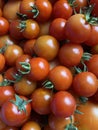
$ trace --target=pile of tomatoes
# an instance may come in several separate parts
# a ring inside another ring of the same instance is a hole
[[[0,130],[68,130],[98,130],[98,62],[98,0],[0,0]]]

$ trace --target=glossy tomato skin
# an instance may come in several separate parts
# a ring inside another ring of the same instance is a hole
[[[36,58],[32,58],[30,61],[30,63],[31,69],[29,74],[27,74],[27,75],[30,80],[38,81],[43,80],[46,78],[49,72],[49,68],[50,69],[48,61],[43,58],[39,57],[34,57]]]
[[[94,54],[96,55],[92,55],[92,56],[88,62],[86,63],[87,65],[88,71],[89,71],[96,75],[97,79],[98,77],[98,54]]]
[[[19,27],[20,21],[21,20],[14,20],[10,23],[9,32],[10,36],[17,40],[22,40],[24,38],[21,31]]]
[[[59,91],[62,90],[68,90],[70,87],[72,83],[73,77],[71,72],[67,67],[63,66],[59,66],[61,65],[54,67],[53,69],[49,71],[48,78],[53,84],[54,85],[54,89],[59,90]]]
[[[41,130],[41,126],[36,122],[34,121],[30,121],[26,122],[22,127],[21,130],[32,130],[30,129],[37,130]]]
[[[76,102],[74,98],[69,92],[65,91],[59,91],[55,93],[52,99],[50,107],[51,107],[51,110],[54,115],[60,117],[65,117],[65,118],[70,116],[73,115],[74,112],[76,108]]]
[[[32,39],[30,40],[26,40],[24,44],[23,50],[25,54],[27,54],[31,56],[33,56],[34,52],[34,48],[33,50],[34,46],[34,45],[36,41],[36,39]]]
[[[52,94],[53,95],[51,90],[43,88],[38,88],[32,93],[31,97],[32,101],[31,103],[32,105],[32,109],[36,112],[41,115],[45,115],[50,113],[51,112],[50,107],[50,103],[52,98]]]
[[[72,7],[70,5],[67,0],[59,0],[55,2],[53,6],[53,9],[52,14],[53,18],[62,18],[67,19],[72,15],[73,11]]]
[[[66,44],[67,43],[63,44],[59,50],[58,54],[58,58],[61,64],[68,67],[72,67],[75,66],[79,64],[83,55],[83,49],[81,45],[73,43],[68,43]]]
[[[60,41],[65,39],[64,31],[65,29],[66,19],[62,18],[55,18],[51,23],[49,27],[49,34],[53,36],[58,40]]]
[[[85,40],[85,44],[92,47],[93,46],[98,44],[98,25],[94,25],[93,27],[92,25],[91,32],[89,39],[86,41]]]
[[[32,10],[32,6],[34,5],[35,1],[36,0],[27,0],[29,1],[25,0],[22,0],[19,7],[19,12],[23,14],[27,15],[28,18],[33,18],[33,14],[34,15],[31,10]]]
[[[9,100],[7,101],[2,105],[1,112],[1,118],[5,124],[7,124],[9,126],[14,126],[19,127],[20,126],[27,121],[30,115],[31,111],[31,104],[29,103],[25,105],[26,112],[22,110],[21,112],[18,108],[18,107]],[[22,96],[20,96],[21,98],[27,101],[28,99],[26,97]],[[15,100],[14,96],[13,98],[10,99],[12,100],[16,101]]]
[[[98,8],[98,1],[96,0],[90,0],[90,4],[94,4],[94,7],[92,13],[93,16],[98,17],[98,10],[97,12]]]
[[[78,106],[80,107],[77,107],[77,110],[81,111],[83,114],[75,114],[75,121],[79,123],[76,123],[77,128],[80,130],[94,130],[92,129],[97,130],[98,128],[98,124],[97,126],[98,118],[98,104],[88,101],[86,104],[82,104]]]
[[[35,89],[36,89],[37,85],[38,84],[34,81],[27,80],[29,79],[25,76],[23,76],[18,82],[14,83],[14,86],[13,86],[16,93],[20,94],[18,95],[30,96]]]
[[[86,0],[76,0],[74,4],[76,4],[76,5],[75,9],[77,13],[81,10],[80,9],[85,7],[88,6],[88,1]]]
[[[34,19],[37,19],[35,20],[42,23],[48,21],[50,19],[52,12],[52,3],[51,5],[50,1],[45,0],[41,0],[40,2],[40,0],[36,0],[35,2],[35,6],[38,8],[39,12],[38,16]]]
[[[6,4],[4,4],[3,11],[3,16],[10,22],[13,20],[18,19],[18,17],[16,13],[19,12],[19,8],[21,0],[18,0],[14,1],[10,0],[9,2],[8,0]]]
[[[27,19],[25,22],[26,27],[24,29],[22,32],[22,33],[24,37],[24,38],[29,39],[33,39],[38,37],[40,29],[38,24],[35,20],[31,19]]]
[[[27,54],[24,54],[22,55],[16,59],[16,65],[15,63],[17,71],[25,71],[25,70],[21,65],[20,63],[22,62],[29,63],[31,58],[33,58],[31,56]]]
[[[3,17],[0,17],[0,36],[7,34],[9,30],[9,23],[7,19]]]
[[[57,55],[57,54],[59,50],[59,43],[56,38],[50,35],[43,35],[37,38],[35,43],[34,46],[34,50],[35,54],[39,56],[40,57],[42,57],[49,61],[53,60]]]
[[[72,85],[73,86],[73,90],[77,93],[76,94],[80,96],[89,97],[95,94],[98,88],[98,82],[97,78],[93,73],[89,72],[82,72],[78,74],[74,77]]]
[[[78,43],[79,44],[84,42],[88,40],[89,37],[91,32],[91,28],[90,24],[87,24],[85,17],[83,14],[76,14],[74,15],[73,15],[67,20],[65,28],[65,35],[66,39],[70,40],[71,42]]]
[[[0,86],[0,93],[1,91],[0,98],[0,106],[2,106],[5,102],[13,97],[14,97],[15,91],[13,87],[11,86]]]
[[[10,66],[11,66],[15,65],[16,59],[22,55],[23,53],[23,51],[21,47],[17,45],[13,44],[15,45],[8,46],[5,52],[4,51],[5,60],[6,58],[6,63]],[[11,57],[12,57],[12,58],[11,59]]]
[[[3,54],[0,54],[0,71],[2,71],[4,69],[5,65],[5,58]]]
[[[66,126],[67,125],[71,123],[70,117],[64,118],[55,116],[52,114],[50,114],[48,119],[48,123],[51,129],[54,130],[64,130]],[[74,123],[74,116],[72,116],[72,123]]]

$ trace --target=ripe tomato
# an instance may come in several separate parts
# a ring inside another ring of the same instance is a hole
[[[4,4],[3,11],[3,15],[9,22],[18,18],[16,13],[19,12],[19,8],[21,0],[16,0],[12,1],[14,0],[10,0],[5,3],[7,4]]]
[[[13,87],[11,86],[1,86],[0,84],[0,93],[1,91],[0,98],[0,106],[2,106],[5,102],[13,97],[14,97],[15,91]]]
[[[37,81],[44,80],[47,76],[49,72],[49,68],[50,69],[48,61],[43,58],[39,57],[34,57],[36,58],[32,58],[30,61],[30,68],[31,66],[30,72],[31,73],[27,74],[28,78],[31,80]]]
[[[35,89],[36,89],[37,85],[38,84],[34,81],[32,81],[28,80],[24,75],[18,82],[14,83],[14,85],[13,85],[16,93],[20,94],[18,95],[30,96]]]
[[[9,23],[6,18],[2,17],[0,17],[0,36],[7,34],[9,30]]]
[[[33,58],[31,56],[27,54],[24,54],[22,55],[16,59],[16,67],[17,71],[25,71],[25,70],[21,65],[20,63],[22,62],[29,63],[31,58]]]
[[[73,79],[73,84],[72,82],[73,89],[76,93],[77,95],[85,97],[89,97],[95,94],[97,90],[98,86],[98,81],[96,76],[92,73],[87,71],[88,72],[82,72],[78,74],[76,74],[76,75]]]
[[[24,38],[29,39],[33,39],[38,37],[40,29],[38,24],[35,20],[31,19],[28,19],[24,21],[21,21],[19,26],[20,30],[21,32],[22,30],[22,36],[23,34]]]
[[[51,112],[50,109],[50,104],[52,97],[52,91],[48,89],[42,88],[39,88],[35,89],[35,90],[32,94],[31,96],[32,102],[31,101],[32,108],[34,111],[41,115],[45,115],[50,113]]]
[[[75,0],[74,5],[76,5],[75,10],[78,14],[80,10],[81,9],[88,6],[88,1],[86,0]]]
[[[34,52],[34,48],[33,50],[34,46],[34,45],[36,41],[36,39],[32,39],[30,40],[26,40],[24,44],[23,50],[25,54],[27,54],[31,56],[33,56]]]
[[[34,51],[37,56],[42,57],[49,61],[53,60],[57,55],[57,54],[59,50],[59,44],[56,38],[50,35],[43,35],[37,38],[35,43],[34,46]]]
[[[5,59],[4,55],[0,53],[0,71],[2,71],[4,69],[5,65]]]
[[[96,75],[98,79],[98,54],[95,54],[94,56],[93,54],[89,61],[86,62],[87,67],[88,71],[89,71]]]
[[[96,0],[90,0],[90,4],[94,4],[94,7],[92,13],[93,16],[98,17],[98,10],[97,12],[98,8],[98,1]]]
[[[55,18],[51,23],[49,27],[49,34],[53,36],[58,40],[61,41],[59,40],[64,40],[65,38],[64,32],[65,28],[66,20],[63,18]]]
[[[31,111],[31,104],[29,103],[27,98],[23,96],[14,95],[16,96],[14,97],[9,100],[8,100],[4,103],[3,104],[1,108],[1,118],[3,122],[9,126],[16,126],[16,127],[20,126],[27,121],[30,115]]]
[[[53,6],[53,9],[52,14],[53,18],[62,18],[67,19],[72,15],[73,11],[72,7],[71,7],[69,2],[66,0],[59,0],[55,2]]]
[[[37,130],[41,130],[41,127],[37,122],[33,121],[29,121],[27,122],[22,126],[21,130],[31,130],[29,129]]]
[[[89,100],[86,104],[82,104],[77,107],[78,110],[84,114],[76,114],[74,115],[77,128],[80,130],[97,130],[98,128],[97,121],[98,123],[98,104],[90,102]]]
[[[21,31],[19,27],[20,21],[21,20],[14,20],[10,23],[9,30],[9,35],[15,39],[18,40],[22,40],[24,38]]]
[[[2,15],[2,9],[0,7],[0,18]]]
[[[74,112],[76,108],[76,102],[74,98],[69,92],[65,91],[59,91],[55,93],[52,99],[50,107],[51,107],[51,110],[54,115],[60,117],[65,117],[63,118],[69,117],[74,114]]]
[[[79,44],[84,42],[87,41],[90,36],[91,31],[91,27],[89,23],[87,23],[86,19],[84,14],[75,14],[73,15],[67,20],[65,28],[65,35],[66,39],[67,39],[74,43],[79,43]]]
[[[69,89],[72,83],[73,77],[71,72],[67,67],[63,66],[59,66],[61,65],[55,67],[49,71],[48,78],[52,83],[54,85],[54,89],[59,90],[65,90]]]
[[[79,64],[83,55],[83,47],[81,45],[73,43],[68,43],[66,44],[67,43],[63,44],[59,50],[58,55],[59,60],[61,64],[68,67],[72,67],[75,66]]]
[[[6,51],[5,50],[4,54],[6,61],[6,63],[10,66],[11,66],[15,65],[16,59],[22,55],[23,53],[23,51],[21,47],[17,45],[14,44],[10,46],[7,46]],[[12,58],[11,59],[11,57],[12,57]]]
[[[72,116],[72,122],[71,122],[70,117],[65,118],[61,117],[54,116],[53,114],[50,114],[48,119],[48,123],[51,129],[54,130],[64,130],[66,126],[67,125],[71,123],[75,123],[74,122],[74,116]]]
[[[93,46],[98,44],[98,25],[94,25],[93,27],[92,25],[91,32],[89,39],[86,41],[85,40],[85,44],[89,46]]]

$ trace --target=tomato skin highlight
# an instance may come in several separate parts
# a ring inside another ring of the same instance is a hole
[[[74,112],[76,108],[76,102],[74,98],[69,92],[65,91],[60,91],[56,93],[56,95],[55,93],[51,102],[51,105],[50,105],[52,113],[56,116],[61,117],[65,117],[65,118],[70,116],[73,115]]]
[[[78,108],[77,106],[77,110],[81,111],[83,114],[75,114],[75,121],[79,123],[76,123],[77,128],[80,130],[94,130],[92,129],[97,130],[98,128],[98,124],[97,126],[98,118],[98,104],[94,103],[90,101],[89,101],[85,104],[78,105],[80,106]]]
[[[91,31],[91,25],[90,24],[86,22],[85,16],[82,14],[74,14],[76,15],[72,15],[67,21],[65,27],[65,35],[66,39],[70,40],[72,42],[80,44],[84,42],[89,39],[89,38]]]

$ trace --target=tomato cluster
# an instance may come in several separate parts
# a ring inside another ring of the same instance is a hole
[[[98,130],[98,124],[97,126],[98,118],[98,10],[97,12],[98,4],[98,0],[0,0],[0,130],[68,130]]]

